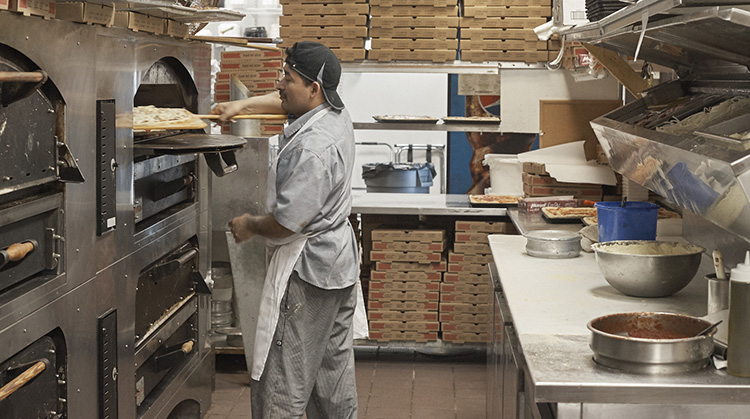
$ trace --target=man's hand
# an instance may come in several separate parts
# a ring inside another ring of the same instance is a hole
[[[230,119],[239,114],[243,112],[245,105],[243,100],[237,100],[235,101],[225,102],[217,104],[210,112],[210,114],[215,115],[220,115],[218,122],[222,124],[228,123]]]
[[[247,213],[240,216],[233,218],[228,224],[230,228],[236,243],[239,243],[249,239],[250,238],[255,235],[255,233],[252,228],[253,217]]]

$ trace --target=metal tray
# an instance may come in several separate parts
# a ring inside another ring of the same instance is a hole
[[[434,117],[417,115],[377,115],[372,117],[378,122],[389,123],[437,123],[439,119]]]

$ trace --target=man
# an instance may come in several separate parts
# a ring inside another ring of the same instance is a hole
[[[354,137],[351,119],[336,91],[341,72],[340,62],[329,48],[314,42],[299,42],[287,49],[283,77],[276,86],[279,93],[216,105],[212,112],[225,121],[238,113],[289,113],[290,122],[279,139],[279,156],[269,169],[267,215],[242,214],[229,222],[235,240],[239,242],[256,235],[266,237],[272,255],[264,287],[253,359],[251,387],[253,419],[301,418],[306,410],[307,418],[357,418],[357,400],[354,367],[352,322],[357,298],[355,285],[359,274],[357,247],[353,230],[348,220],[351,208],[351,180],[354,161]]]

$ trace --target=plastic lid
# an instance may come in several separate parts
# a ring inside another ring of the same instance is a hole
[[[747,251],[745,257],[744,263],[739,263],[735,268],[731,269],[730,280],[734,281],[746,283],[750,283],[750,251]]]

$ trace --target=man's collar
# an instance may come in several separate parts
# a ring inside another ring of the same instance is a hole
[[[301,116],[296,118],[290,118],[291,122],[284,128],[284,136],[288,138],[296,134],[307,121],[314,115],[325,108],[330,106],[326,101],[324,103],[307,112]]]

